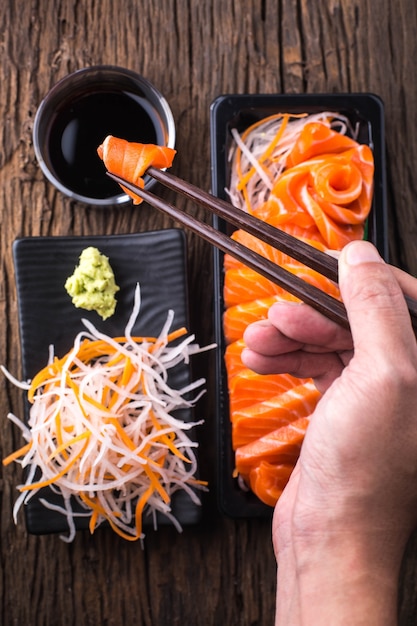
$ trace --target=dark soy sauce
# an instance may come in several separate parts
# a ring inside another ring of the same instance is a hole
[[[79,98],[57,114],[51,125],[47,140],[50,162],[56,176],[62,184],[78,194],[92,198],[103,199],[121,194],[120,187],[106,176],[106,171],[102,160],[98,157],[97,148],[108,134],[140,143],[163,143],[164,138],[161,120],[157,112],[139,96],[126,92],[96,92]]]

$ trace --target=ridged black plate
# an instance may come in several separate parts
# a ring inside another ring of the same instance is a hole
[[[29,379],[47,363],[49,345],[53,343],[55,352],[59,356],[65,354],[72,346],[75,335],[83,329],[82,318],[88,319],[99,329],[111,336],[122,335],[132,310],[136,284],[140,283],[141,295],[141,310],[133,333],[140,335],[158,335],[166,320],[169,308],[175,312],[173,328],[188,326],[188,304],[185,237],[182,230],[168,229],[164,230],[129,235],[80,237],[38,237],[17,239],[14,243],[13,250],[16,278],[22,355],[23,379]],[[120,289],[116,296],[118,302],[114,316],[104,321],[95,313],[75,308],[64,288],[65,279],[72,274],[82,250],[89,246],[95,246],[108,257]],[[65,517],[47,509],[39,502],[40,492],[25,507],[26,521],[28,532],[38,534],[67,531]],[[178,491],[172,504],[174,513],[181,524],[196,523],[200,517],[200,508],[192,502],[187,494]],[[170,382],[174,387],[181,387],[191,380],[190,366],[182,365],[172,371]],[[88,518],[78,518],[77,529],[88,527]],[[191,410],[183,410],[180,418],[191,421],[193,417]],[[60,504],[62,500],[48,489],[48,499]],[[161,517],[158,523],[165,524],[165,518]]]

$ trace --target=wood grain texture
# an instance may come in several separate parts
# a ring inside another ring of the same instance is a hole
[[[209,141],[209,103],[222,93],[376,92],[384,99],[386,110],[387,170],[389,201],[389,237],[391,261],[417,274],[417,176],[417,94],[415,74],[417,10],[415,0],[237,0],[151,0],[127,0],[123,4],[112,0],[4,0],[0,5],[0,334],[0,361],[19,376],[20,366],[18,319],[11,250],[13,240],[20,236],[125,233],[172,226],[171,222],[149,208],[91,209],[62,196],[46,181],[35,160],[31,135],[36,107],[52,85],[68,73],[85,66],[104,63],[124,66],[144,74],[166,95],[176,119],[178,156],[172,171],[207,190],[210,186]],[[273,622],[275,598],[275,561],[271,546],[269,522],[225,520],[216,510],[214,451],[213,369],[209,357],[199,360],[197,371],[208,378],[209,392],[200,409],[206,423],[202,431],[201,473],[212,481],[212,489],[204,504],[205,520],[199,527],[186,528],[181,536],[169,528],[148,535],[144,547],[125,543],[104,530],[91,537],[80,534],[70,546],[53,537],[27,537],[21,517],[17,526],[12,521],[12,509],[21,472],[15,466],[1,470],[0,624],[22,626],[144,625],[149,626],[185,625],[270,626]],[[192,329],[202,344],[212,339],[212,281],[209,245],[188,235]],[[401,626],[411,626],[417,622],[417,547],[412,537],[404,563],[400,588],[399,609]],[[0,379],[0,454],[4,456],[20,443],[19,435],[6,419],[7,411],[22,412],[21,393]],[[189,210],[205,218],[200,211],[189,205]]]

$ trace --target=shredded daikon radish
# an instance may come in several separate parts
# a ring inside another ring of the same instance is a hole
[[[237,207],[247,211],[252,211],[266,202],[274,184],[285,169],[286,159],[306,123],[319,122],[343,134],[348,134],[355,139],[357,133],[346,116],[336,113],[325,111],[313,114],[292,115],[282,114],[272,115],[254,124],[241,134],[234,127],[231,131],[234,142],[229,154],[229,160],[232,164],[230,184],[227,190],[231,202]]]
[[[169,382],[169,371],[181,363],[188,363],[191,355],[213,347],[200,348],[194,341],[194,335],[183,337],[186,329],[170,332],[173,316],[171,310],[158,338],[134,338],[131,333],[140,309],[140,289],[137,285],[133,310],[126,327],[124,337],[112,338],[99,331],[88,320],[83,320],[85,329],[75,337],[73,347],[61,360],[51,354],[48,365],[28,384],[19,382],[2,367],[4,374],[15,384],[27,390],[31,406],[27,426],[12,413],[8,417],[21,429],[27,444],[2,461],[5,465],[17,460],[26,470],[26,480],[18,488],[21,492],[15,504],[13,514],[16,522],[19,510],[33,495],[46,486],[63,497],[63,506],[50,502],[45,496],[39,499],[45,507],[57,511],[66,517],[69,533],[64,541],[73,541],[76,532],[75,517],[90,516],[89,528],[92,533],[105,520],[121,536],[129,540],[143,539],[143,516],[148,515],[156,526],[157,513],[164,515],[181,531],[181,527],[171,508],[173,493],[184,490],[194,504],[201,503],[195,489],[206,489],[206,483],[197,478],[196,442],[187,433],[203,421],[186,422],[175,416],[175,410],[192,408],[204,392],[205,379],[195,380],[181,389],[173,389]]]

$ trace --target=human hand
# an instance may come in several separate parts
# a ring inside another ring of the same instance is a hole
[[[311,612],[306,623],[357,624],[393,624],[395,617],[398,572],[406,542],[417,521],[417,345],[402,292],[417,298],[417,280],[384,264],[370,243],[354,242],[342,251],[339,262],[339,284],[350,322],[351,334],[305,305],[276,304],[271,308],[268,321],[252,325],[244,335],[248,349],[241,355],[246,365],[260,372],[289,372],[301,377],[311,376],[324,394],[311,420],[296,468],[276,507],[273,526],[274,545],[279,564],[277,624],[302,624],[302,608],[308,605],[312,612],[319,601],[320,620],[315,622]],[[360,596],[372,613],[363,617]]]

